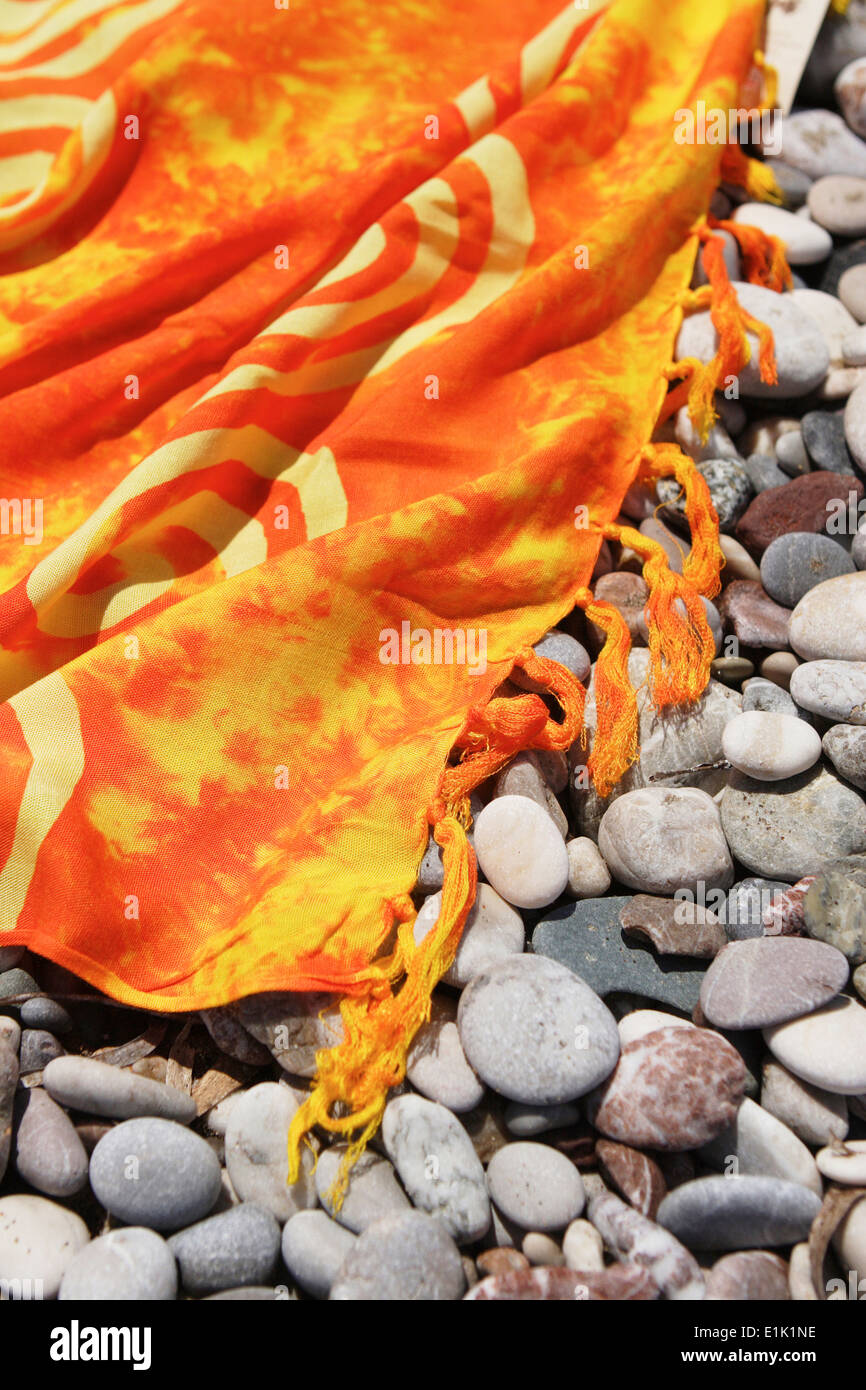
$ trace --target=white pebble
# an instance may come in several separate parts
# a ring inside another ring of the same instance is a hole
[[[725,726],[722,738],[722,754],[735,768],[753,778],[764,781],[776,781],[797,775],[812,766],[822,754],[821,737],[814,728],[798,717],[782,713],[750,711],[736,716]]]
[[[475,821],[474,843],[479,865],[492,886],[506,901],[518,907],[533,908],[547,906],[563,892],[568,881],[569,861],[563,837],[544,810],[526,797],[509,795],[495,799],[482,810]]]

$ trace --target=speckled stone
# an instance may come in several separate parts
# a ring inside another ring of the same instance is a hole
[[[404,1095],[390,1101],[386,1107],[382,1127],[382,1137],[388,1154],[414,1206],[436,1218],[458,1244],[479,1239],[490,1225],[490,1209],[483,1169],[466,1132],[452,1113],[443,1106],[416,1095]]]
[[[763,918],[764,936],[777,936],[806,935],[805,921],[803,911],[803,903],[806,892],[814,879],[814,875],[807,875],[796,883],[774,898],[772,903],[764,909]]]
[[[832,726],[825,734],[823,740],[824,751],[833,764],[837,772],[854,786],[862,790],[866,790],[866,727],[849,724],[840,723]]]
[[[791,695],[800,706],[827,719],[858,725],[866,725],[866,661],[824,659],[803,663],[792,676]]]
[[[594,1127],[604,1136],[632,1146],[674,1151],[691,1149],[712,1139],[732,1122],[743,1096],[746,1070],[738,1052],[720,1035],[701,1028],[687,1029],[674,1026],[660,1029],[625,1046],[613,1075],[587,1098],[587,1115]]]
[[[627,934],[648,939],[659,954],[713,959],[727,942],[724,926],[712,911],[698,903],[689,904],[638,893],[619,911],[619,921]]]
[[[822,582],[854,571],[854,565],[848,553],[832,537],[809,533],[791,532],[779,537],[768,546],[761,559],[761,579],[767,593],[781,605],[792,610],[805,594]]]
[[[770,1057],[763,1064],[761,1095],[761,1106],[782,1122],[806,1144],[812,1146],[825,1145],[833,1138],[845,1139],[849,1126],[846,1098],[811,1085],[795,1076],[779,1063]]]
[[[647,1155],[629,1146],[606,1140],[598,1140],[595,1153],[602,1174],[611,1185],[619,1191],[632,1207],[646,1217],[654,1219],[657,1209],[667,1190],[667,1185],[659,1165]]]
[[[190,1294],[200,1296],[230,1288],[267,1284],[273,1276],[280,1247],[280,1227],[271,1212],[251,1202],[244,1202],[229,1210],[192,1225],[172,1236],[168,1243],[177,1263],[183,1288]]]
[[[817,875],[805,893],[803,907],[805,927],[810,937],[836,948],[855,967],[866,962],[866,855],[848,857],[828,865]]]
[[[564,966],[541,955],[516,956],[476,976],[462,993],[457,1020],[464,1052],[479,1077],[507,1099],[545,1105],[568,1102],[588,1092],[613,1070],[619,1053],[619,1038],[614,1019],[591,988]]]
[[[479,972],[512,955],[522,953],[525,942],[525,930],[521,915],[489,885],[481,883],[478,887],[475,901],[465,924],[453,963],[442,978],[444,983],[462,988]],[[429,896],[418,913],[414,927],[414,940],[419,943],[437,922],[441,911],[442,892]]]
[[[761,583],[745,580],[733,580],[724,590],[719,602],[719,611],[726,628],[733,631],[739,642],[751,647],[766,647],[776,649],[787,644],[790,615],[790,610],[779,605],[767,593]]]
[[[59,1301],[172,1301],[176,1298],[178,1281],[175,1260],[165,1240],[155,1232],[146,1228],[133,1226],[111,1231],[91,1241],[77,1253],[66,1268],[59,1290]]]
[[[841,952],[823,942],[793,937],[763,937],[755,939],[729,943],[711,964],[703,980],[700,997],[701,1008],[708,1021],[719,1028],[736,1029],[762,1028],[812,1012],[840,992],[848,981],[848,964]]]
[[[821,1198],[801,1184],[760,1176],[743,1176],[738,1178],[708,1177],[685,1183],[667,1195],[659,1210],[658,1221],[691,1250],[724,1250],[788,1245],[807,1237],[813,1220],[821,1206]]]
[[[749,877],[734,885],[727,896],[725,926],[729,940],[738,941],[764,936],[764,912],[789,886],[785,882],[758,877]]]
[[[629,1301],[652,1300],[658,1297],[657,1286],[645,1270],[624,1265],[611,1267],[600,1271],[575,1271],[565,1268],[542,1267],[489,1277],[479,1282],[465,1297],[464,1301]]]
[[[772,1252],[754,1250],[734,1253],[724,1256],[715,1263],[706,1278],[706,1301],[790,1301],[791,1297],[788,1285],[788,1267],[784,1260]]]
[[[619,913],[629,909],[634,900],[629,896],[611,896],[598,899],[589,899],[555,909],[536,925],[532,939],[532,951],[539,957],[547,957],[564,965],[602,997],[614,992],[635,994],[689,1012],[697,1002],[706,960],[685,958],[661,963],[655,952],[630,943],[624,933]]]
[[[839,659],[849,662],[866,662],[866,572],[859,572],[827,580],[808,592],[797,605],[792,615],[790,627],[790,645],[806,662],[825,659]]]
[[[820,765],[791,779],[772,783],[760,782],[735,771],[719,802],[723,829],[733,855],[753,873],[794,883],[807,874],[814,873],[833,860],[866,850],[866,806],[860,796]]]
[[[698,1265],[688,1250],[666,1230],[629,1206],[613,1193],[603,1190],[589,1200],[589,1218],[617,1259],[625,1262],[625,1268],[633,1265],[644,1269],[657,1285],[663,1298],[674,1301],[702,1300],[704,1293],[704,1278]]]
[[[97,1143],[90,1160],[90,1183],[97,1200],[121,1221],[158,1230],[176,1230],[202,1218],[213,1209],[221,1190],[221,1170],[216,1154],[205,1140],[177,1123],[159,1118],[143,1117],[125,1121],[117,1125]]]
[[[392,1164],[383,1156],[368,1148],[349,1169],[348,1183],[341,1206],[337,1208],[331,1191],[339,1176],[348,1145],[340,1143],[322,1151],[314,1175],[317,1195],[326,1212],[350,1232],[357,1234],[387,1216],[397,1215],[409,1208],[409,1201],[398,1181]]]
[[[788,398],[807,395],[822,383],[830,364],[830,356],[823,334],[816,322],[786,295],[779,295],[770,290],[743,282],[733,282],[740,303],[747,312],[760,321],[769,324],[775,336],[778,374],[778,385],[769,385],[761,381],[758,367],[759,345],[754,334],[748,333],[751,350],[750,362],[739,373],[740,395],[762,398]],[[708,312],[699,312],[685,319],[676,342],[675,358],[694,357],[703,362],[710,362],[718,349],[718,337]]]
[[[41,1298],[50,1299],[56,1297],[64,1274],[74,1258],[90,1239],[87,1226],[80,1216],[57,1203],[43,1197],[27,1194],[11,1194],[0,1197],[0,1280],[39,1281]]]
[[[798,716],[798,708],[788,692],[773,682],[761,677],[754,677],[745,684],[743,692],[743,712],[760,711]]]
[[[599,847],[614,877],[621,883],[637,891],[669,896],[677,888],[696,885],[700,879],[708,888],[728,887],[733,880],[733,867],[720,825],[718,811],[711,797],[698,788],[644,787],[624,794],[613,802],[603,816],[599,828]]]
[[[581,1176],[570,1160],[549,1145],[529,1142],[515,1142],[505,1146],[493,1156],[487,1170],[487,1181],[491,1198],[504,1216],[526,1230],[543,1232],[562,1230],[583,1211],[585,1199]]]
[[[779,489],[769,489],[759,494],[751,503],[737,524],[736,537],[752,555],[760,556],[771,542],[781,535],[791,532],[826,532],[834,502],[847,507],[849,492],[853,492],[858,500],[863,497],[863,484],[854,477],[825,470],[818,470],[792,479]]]
[[[461,1299],[467,1285],[459,1250],[441,1223],[421,1211],[408,1211],[376,1221],[362,1233],[347,1254],[333,1283],[329,1297],[331,1301],[445,1301]]]
[[[731,531],[755,494],[748,472],[740,461],[734,458],[703,459],[696,466],[708,485],[712,501],[718,515],[720,528],[725,531]],[[664,517],[679,528],[688,526],[685,515],[685,494],[676,480],[661,480],[655,485],[659,503],[664,504]]]
[[[866,1009],[853,998],[843,994],[812,1014],[764,1030],[764,1038],[774,1057],[798,1077],[813,1085],[837,1094],[859,1096],[866,1092]]]

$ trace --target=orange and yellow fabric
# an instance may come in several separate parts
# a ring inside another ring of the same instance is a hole
[[[347,1041],[321,1057],[317,1088],[297,1119],[293,1144],[315,1123],[367,1138],[456,945],[475,890],[474,860],[465,838],[469,791],[522,747],[564,748],[580,736],[583,690],[567,671],[533,656],[530,646],[577,604],[609,633],[597,670],[603,716],[589,765],[600,787],[612,785],[635,756],[636,722],[623,623],[586,588],[605,534],[641,547],[650,588],[654,692],[659,706],[694,699],[706,685],[712,648],[698,592],[715,593],[721,560],[707,487],[676,446],[648,446],[656,421],[686,402],[706,430],[715,386],[747,359],[746,327],[706,215],[721,163],[759,192],[773,189],[736,149],[675,141],[675,113],[700,101],[727,111],[750,76],[764,16],[761,0],[617,0],[561,6],[561,0],[390,0],[372,5],[355,0],[6,0],[0,67],[0,752],[0,944],[25,943],[123,1002],[171,1011],[207,1008],[262,990],[322,990],[342,997]],[[686,489],[695,539],[684,577],[671,574],[660,548],[616,524],[623,496],[637,476],[675,475]],[[440,924],[416,947],[410,894],[431,823],[444,850],[446,879]],[[721,337],[714,364],[671,361],[682,312],[710,305]],[[483,662],[412,661],[412,632],[484,633]],[[737,226],[750,278],[782,288],[779,247]],[[535,695],[490,700],[516,662],[559,697],[561,720]],[[410,634],[410,660],[387,660],[387,633]],[[700,241],[711,285],[688,291]],[[773,377],[772,340],[762,335],[762,368]]]

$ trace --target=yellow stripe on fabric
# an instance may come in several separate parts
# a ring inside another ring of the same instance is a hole
[[[0,877],[0,931],[13,928],[24,904],[35,870],[37,856],[46,837],[67,804],[84,770],[85,760],[78,706],[61,673],[55,672],[10,698],[8,703],[15,713],[33,759],[20,805],[12,847]]]
[[[585,0],[580,5],[570,4],[524,46],[520,55],[520,73],[521,93],[524,104],[528,103],[549,85],[568,42],[575,30],[583,24],[591,14],[605,7],[609,0]]]
[[[483,76],[460,93],[454,102],[463,118],[472,139],[477,139],[491,131],[496,123],[496,104],[490,89],[488,76]]]
[[[56,127],[71,129],[81,125],[94,104],[91,100],[76,95],[47,93],[38,95],[19,96],[0,102],[0,133]]]
[[[40,150],[17,155],[0,158],[0,194],[9,194],[32,188],[34,183],[44,181],[54,161],[55,155],[49,151]]]
[[[19,40],[5,43],[0,51],[0,66],[10,66],[75,28],[82,21],[117,7],[117,0],[72,0],[72,2],[56,8],[46,16],[43,22],[37,25]]]
[[[42,63],[0,74],[0,82],[18,81],[26,77],[76,78],[91,72],[113,54],[130,35],[179,7],[185,0],[146,0],[141,4],[120,10],[86,34],[80,42],[66,52]]]

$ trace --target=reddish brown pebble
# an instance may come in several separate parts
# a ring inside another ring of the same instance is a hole
[[[665,954],[712,958],[728,943],[724,928],[713,912],[698,904],[684,903],[637,893],[620,912],[620,922],[626,932],[649,939],[658,953]],[[688,913],[689,921],[678,920]]]
[[[587,1117],[604,1136],[636,1147],[678,1151],[696,1148],[720,1134],[734,1119],[744,1093],[746,1075],[743,1061],[735,1049],[719,1035],[703,1028],[666,1027],[635,1040],[624,1048],[610,1078],[587,1097]]]
[[[497,1247],[483,1252],[476,1259],[477,1268],[482,1277],[489,1276],[499,1276],[518,1271],[530,1269],[530,1263],[526,1256],[519,1251],[509,1247]]]
[[[785,935],[807,935],[804,913],[804,899],[809,886],[814,882],[815,876],[809,875],[800,880],[787,890],[775,896],[772,904],[765,909],[762,919],[764,935],[768,936]]]
[[[739,641],[747,646],[767,648],[777,650],[788,645],[788,634],[791,611],[777,604],[765,591],[760,583],[747,580],[735,580],[726,587],[718,603],[719,612],[726,629],[732,629]]]
[[[646,1155],[631,1147],[601,1139],[596,1146],[596,1155],[603,1173],[633,1207],[643,1215],[653,1220],[660,1203],[668,1191],[664,1177],[657,1163]]]
[[[508,1301],[646,1301],[658,1298],[658,1288],[646,1270],[640,1267],[619,1265],[600,1271],[574,1271],[560,1267],[539,1267],[486,1278],[465,1295],[464,1301],[483,1300]]]
[[[864,492],[863,484],[855,477],[822,470],[817,470],[796,478],[780,487],[767,489],[756,496],[736,526],[736,537],[753,555],[761,555],[768,545],[780,535],[796,531],[801,532],[824,533],[830,514],[827,503],[839,500],[846,508],[851,491],[860,501]]]
[[[787,1263],[776,1254],[767,1251],[753,1250],[726,1255],[715,1263],[706,1278],[705,1299],[711,1301],[790,1301]]]

